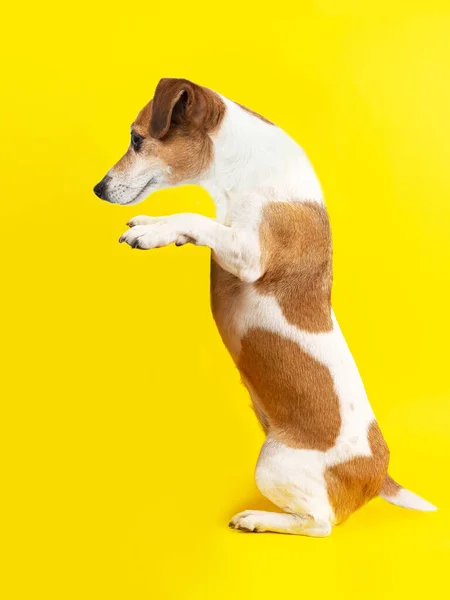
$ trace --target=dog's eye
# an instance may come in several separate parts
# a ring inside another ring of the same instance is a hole
[[[133,148],[136,152],[139,151],[139,150],[142,145],[144,139],[143,136],[141,136],[134,132],[132,132],[131,135],[131,143]]]

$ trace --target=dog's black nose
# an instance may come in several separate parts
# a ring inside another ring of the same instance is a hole
[[[94,193],[100,198],[102,198],[102,194],[104,190],[105,186],[105,184],[104,180],[102,180],[98,183],[97,183],[93,189]]]
[[[109,179],[110,178],[106,176],[98,183],[97,183],[93,189],[94,193],[101,199],[105,199],[105,194],[107,183]]]

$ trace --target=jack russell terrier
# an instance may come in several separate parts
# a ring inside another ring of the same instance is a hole
[[[216,206],[216,219],[189,213],[160,217],[138,216],[132,219],[119,241],[146,250],[173,244],[191,243],[211,248],[211,303],[215,322],[249,392],[257,416],[267,436],[259,456],[255,474],[258,490],[286,513],[246,510],[233,517],[229,526],[243,531],[291,533],[318,537],[330,535],[333,525],[338,524],[376,495],[396,505],[426,511],[436,510],[433,505],[399,485],[388,475],[389,451],[370,406],[359,372],[331,308],[332,252],[330,228],[320,184],[304,151],[284,131],[265,118],[211,90],[183,79],[165,78],[158,83],[153,99],[142,109],[131,128],[131,143],[126,153],[93,190],[98,197],[113,204],[128,205],[139,203],[155,190],[182,184],[200,184],[211,194]]]

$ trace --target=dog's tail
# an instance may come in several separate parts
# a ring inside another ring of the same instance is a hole
[[[383,498],[392,504],[406,508],[429,512],[438,510],[435,506],[418,495],[404,488],[396,482],[387,474],[386,475],[383,484],[379,493],[379,496]]]

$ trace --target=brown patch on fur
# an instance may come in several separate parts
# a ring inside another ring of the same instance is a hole
[[[138,160],[146,159],[150,162],[159,162],[171,167],[172,171],[168,178],[171,185],[194,178],[207,169],[213,158],[213,145],[210,136],[220,125],[225,115],[226,107],[219,95],[210,90],[183,79],[162,79],[157,86],[154,97],[140,112],[133,125],[135,132],[144,138],[138,154],[130,147],[127,152],[112,170],[124,173]]]
[[[112,168],[113,172],[120,173],[126,173],[132,166],[136,158],[135,154],[130,146],[125,154]]]
[[[236,277],[225,271],[212,260],[211,271],[211,300],[213,315],[223,340],[240,369],[244,384],[248,386],[255,406],[255,411],[265,431],[276,434],[277,438],[292,447],[325,450],[333,447],[341,426],[339,404],[329,370],[294,343],[275,334],[259,330],[249,331],[238,348],[232,316],[242,310],[241,303],[250,285],[242,282]],[[323,207],[315,203],[271,203],[264,210],[260,231],[264,274],[254,285],[260,293],[274,295],[289,322],[305,330],[315,332],[329,331],[332,327],[330,302],[331,286],[331,239],[327,215]]]
[[[264,208],[262,221],[260,227],[260,239],[264,274],[255,284],[260,293],[275,296],[288,322],[304,330],[311,332],[326,332],[332,329],[331,310],[332,260],[331,236],[328,217],[324,206],[314,202],[306,202],[278,203],[274,202]]]
[[[249,108],[237,102],[234,103],[236,104],[244,110],[254,116],[266,123],[273,126],[275,124],[263,116]]]
[[[335,514],[335,524],[341,523],[351,514],[370,500],[379,494],[386,476],[389,460],[389,450],[376,421],[372,421],[368,431],[368,439],[371,450],[373,456],[360,456],[328,468],[325,473],[325,479],[327,487],[329,500]]]
[[[340,430],[341,422],[338,398],[334,389],[334,385],[329,369],[304,352],[299,345],[274,333],[258,329],[254,329],[249,331],[243,339],[241,352],[237,363],[245,381],[249,382],[257,396],[255,410],[256,414],[263,414],[267,422],[262,422],[263,427],[267,426],[276,439],[293,448],[313,449],[325,451],[333,447]]]
[[[153,138],[161,139],[166,135],[171,127],[183,126],[189,125],[190,133],[194,127],[206,133],[211,133],[216,129],[223,118],[226,110],[225,105],[219,95],[208,89],[184,79],[165,78],[160,80],[156,89],[153,104],[152,114],[150,122],[150,133]]]
[[[403,488],[400,484],[399,484],[394,480],[387,474],[386,475],[383,484],[381,488],[380,493],[391,498],[396,497]]]

